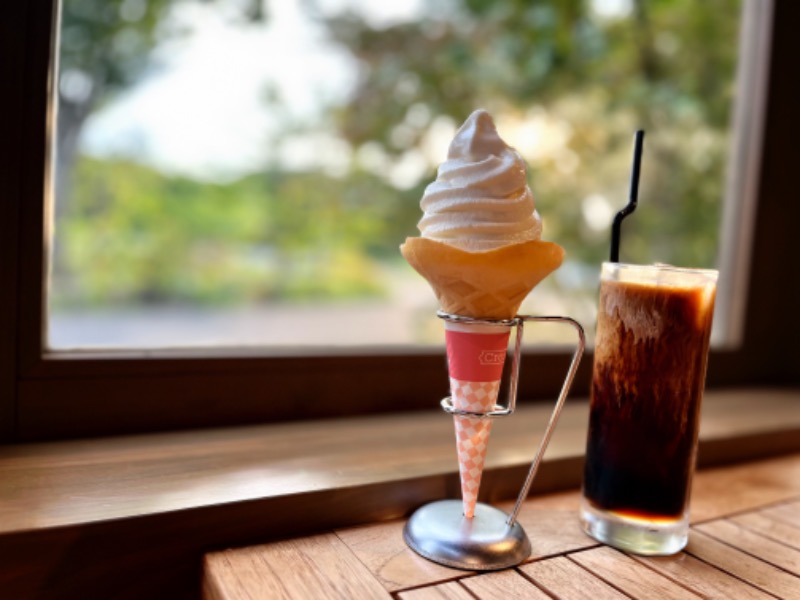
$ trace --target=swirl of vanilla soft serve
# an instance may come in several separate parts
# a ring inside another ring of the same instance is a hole
[[[457,132],[449,148],[447,160],[439,166],[437,179],[426,188],[420,204],[424,214],[418,225],[422,236],[470,251],[483,251],[540,238],[542,226],[540,217],[535,209],[533,196],[526,180],[526,165],[517,151],[507,145],[499,136],[491,116],[485,110],[475,110]]]

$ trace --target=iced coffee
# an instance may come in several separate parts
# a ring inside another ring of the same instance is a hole
[[[600,541],[629,551],[645,554],[672,554],[685,546],[688,531],[688,502],[694,465],[716,287],[717,271],[682,269],[659,265],[645,266],[605,263],[602,269],[581,516],[585,531]]]

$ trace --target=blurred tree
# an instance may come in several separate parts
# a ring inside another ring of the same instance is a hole
[[[396,158],[420,145],[431,123],[442,115],[459,124],[476,106],[526,121],[534,108],[568,132],[562,156],[534,162],[534,192],[552,236],[568,246],[572,257],[597,263],[607,253],[608,231],[593,231],[582,214],[582,203],[591,196],[603,198],[614,207],[624,205],[631,136],[637,126],[648,130],[642,187],[644,207],[625,239],[635,261],[659,260],[706,267],[715,263],[717,231],[723,189],[741,0],[633,0],[615,13],[604,13],[606,3],[588,0],[456,0],[446,3],[430,0],[420,20],[376,30],[364,16],[353,10],[325,18],[331,35],[359,59],[362,73],[348,103],[332,109],[340,131],[355,147],[378,143],[384,152]],[[395,135],[402,125],[404,136]]]
[[[190,0],[64,0],[61,5],[59,60],[57,157],[67,166],[72,164],[79,133],[87,117],[97,105],[111,101],[116,95],[139,82],[147,69],[157,68],[152,59],[152,52],[159,43],[186,33],[169,19],[169,11],[176,5]],[[250,22],[264,22],[266,18],[263,0],[245,0],[235,3],[228,2],[234,9],[229,18]],[[225,3],[224,0],[193,0],[205,3]],[[62,176],[68,175],[68,169],[61,169]]]
[[[187,33],[174,27],[168,17],[173,6],[186,0],[62,0],[61,6],[58,54],[58,83],[57,90],[58,112],[55,157],[56,220],[60,219],[69,210],[72,173],[80,134],[87,118],[100,105],[110,102],[119,94],[139,82],[146,70],[157,68],[152,59],[153,50],[163,41]],[[252,22],[265,20],[265,16],[262,0],[245,0],[237,3],[232,17]],[[54,268],[58,274],[65,269],[62,257],[60,238],[56,237],[54,248]],[[194,0],[201,2],[224,2],[224,0]]]
[[[178,302],[209,304],[288,298],[297,299],[375,296],[384,290],[376,261],[369,256],[369,249],[386,250],[385,228],[380,226],[381,217],[367,205],[374,198],[392,198],[390,186],[369,175],[346,180],[305,173],[268,173],[250,176],[229,184],[211,184],[177,176],[167,176],[150,167],[123,160],[100,160],[83,157],[76,164],[73,206],[58,225],[66,240],[66,260],[73,268],[74,290],[61,287],[54,298],[57,305],[109,305]]]

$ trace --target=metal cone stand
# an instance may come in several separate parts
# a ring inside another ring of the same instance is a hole
[[[517,565],[531,554],[530,541],[517,520],[518,513],[530,489],[561,412],[585,348],[585,337],[583,327],[572,318],[557,316],[534,316],[520,315],[507,320],[476,319],[439,311],[438,316],[445,320],[467,324],[515,326],[517,330],[509,386],[507,405],[497,405],[490,412],[473,412],[456,409],[450,396],[441,401],[442,409],[451,414],[481,419],[507,416],[513,414],[516,404],[524,322],[559,322],[571,325],[577,331],[578,341],[571,363],[550,419],[513,510],[509,515],[498,509],[482,503],[476,505],[474,518],[468,520],[463,514],[461,500],[443,500],[424,505],[411,516],[404,529],[404,538],[409,547],[422,556],[436,563],[467,570],[497,570]]]

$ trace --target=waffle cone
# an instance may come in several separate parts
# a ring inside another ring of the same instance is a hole
[[[487,251],[471,252],[426,238],[407,238],[400,250],[407,262],[430,283],[444,312],[478,318],[499,319],[510,319],[516,315],[521,303],[534,287],[561,264],[564,254],[563,248],[553,242],[529,241],[510,245]]]

